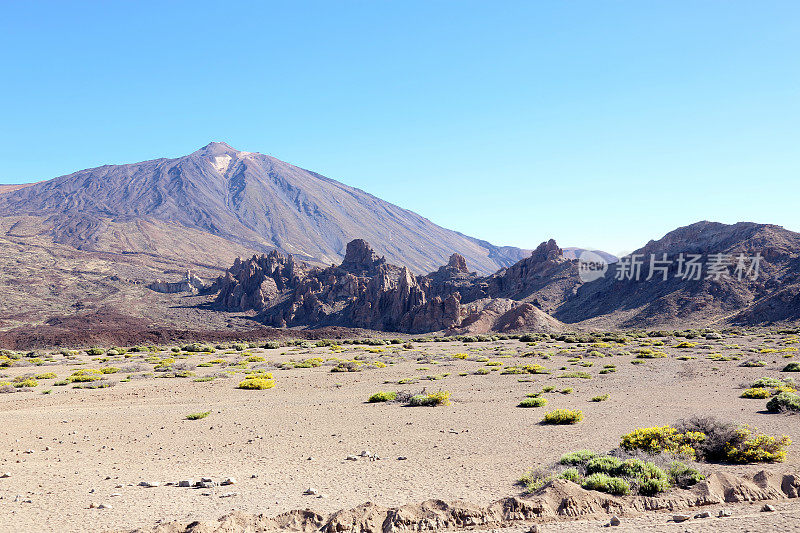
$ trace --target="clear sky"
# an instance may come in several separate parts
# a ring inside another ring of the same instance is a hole
[[[76,2],[3,2],[0,23],[0,184],[37,181],[97,165],[185,155],[213,140],[222,140],[241,150],[263,152],[362,189],[421,214],[439,224],[495,243],[531,247],[552,236],[562,245],[594,247],[614,253],[634,249],[676,227],[700,220],[769,222],[800,230],[800,1],[436,1],[220,2],[186,1]]]

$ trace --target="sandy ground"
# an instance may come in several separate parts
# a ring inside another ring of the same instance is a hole
[[[43,356],[41,365],[0,368],[6,382],[23,375],[54,372],[56,379],[37,379],[37,386],[0,396],[0,471],[11,475],[0,480],[0,511],[3,531],[73,531],[123,529],[151,526],[163,521],[213,519],[234,510],[271,515],[302,507],[326,513],[372,501],[389,507],[431,499],[464,500],[482,505],[523,491],[514,482],[529,468],[554,462],[564,452],[585,448],[603,452],[618,446],[620,435],[642,426],[665,425],[697,413],[752,425],[769,434],[786,434],[800,443],[800,416],[767,414],[764,400],[739,399],[743,385],[763,376],[788,377],[780,372],[795,352],[758,353],[762,350],[796,347],[789,335],[761,333],[700,342],[695,348],[643,347],[664,351],[668,356],[632,364],[640,343],[594,347],[550,341],[533,346],[514,340],[473,343],[413,343],[411,350],[393,344],[378,348],[344,345],[342,353],[327,347],[284,347],[276,349],[218,350],[210,354],[178,354],[174,369],[191,369],[192,377],[155,377],[172,374],[154,371],[155,358],[176,357],[168,351],[124,356]],[[797,522],[798,505],[784,501],[779,513],[761,514],[749,525],[746,508],[736,510],[730,530],[784,531]],[[366,398],[379,390],[416,392],[449,390],[451,406],[410,408],[397,403],[369,404]],[[115,386],[92,390],[52,385],[80,369],[120,368],[104,377]],[[800,456],[794,445],[785,463],[768,465],[702,465],[702,469],[741,473],[766,469],[782,473],[799,472]],[[330,360],[316,368],[279,369],[277,363],[314,357],[364,360],[360,372],[330,372],[337,361]],[[561,407],[582,409],[586,420],[574,426],[541,426],[544,412]],[[274,374],[276,387],[268,390],[237,390],[246,368],[262,368]],[[523,409],[515,407],[525,395],[549,386],[574,389],[571,394],[545,393],[550,403],[545,408]],[[654,531],[711,531],[721,523],[665,526],[666,514],[640,517]],[[202,477],[237,479],[236,485],[205,490],[163,485]],[[505,366],[539,363],[553,371],[548,375],[501,374]],[[592,521],[543,526],[545,531],[584,531],[601,525]],[[559,378],[560,368],[590,373],[591,379]],[[345,460],[363,450],[379,454],[381,460]],[[762,368],[740,367],[742,360],[764,360]],[[208,417],[192,421],[185,415],[210,410]],[[611,399],[595,403],[588,399],[607,392]],[[141,481],[158,481],[162,486],[150,488],[139,486]],[[616,373],[599,374],[607,364],[616,365]],[[302,495],[311,486],[325,497]],[[218,376],[213,381],[195,382],[201,376]],[[727,361],[715,360],[719,354],[740,359]],[[92,503],[111,505],[106,509],[89,508]],[[637,528],[633,517],[622,526]],[[467,360],[452,357],[456,353],[468,354]],[[600,351],[605,357],[589,356],[590,351]],[[486,366],[486,358],[503,366]],[[195,365],[220,360],[207,368]],[[668,345],[684,340],[668,338]]]

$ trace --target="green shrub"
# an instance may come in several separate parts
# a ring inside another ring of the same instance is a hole
[[[621,478],[613,477],[603,473],[596,473],[588,476],[583,480],[582,487],[588,490],[595,490],[616,495],[625,495],[630,493],[631,487],[629,482]]]
[[[449,405],[450,392],[446,391],[440,391],[435,393],[425,394],[418,394],[411,397],[409,401],[409,406],[430,406]]]
[[[526,408],[541,407],[545,406],[548,402],[546,398],[540,397],[529,397],[522,400],[518,405],[518,407]]]
[[[274,380],[267,378],[255,377],[257,378],[248,378],[240,382],[236,387],[240,389],[253,390],[264,390],[269,389],[275,386]]]
[[[652,496],[670,489],[670,481],[666,478],[652,478],[650,479],[645,479],[640,481],[638,491],[641,494],[647,496]]]
[[[569,468],[561,472],[559,478],[567,480],[579,484],[581,481],[581,476],[577,468]]]
[[[622,460],[616,457],[610,456],[602,456],[591,459],[586,465],[586,472],[589,474],[598,473],[603,473],[611,475],[615,475],[623,464]]]
[[[766,406],[768,411],[773,412],[796,411],[800,411],[800,397],[799,395],[787,392],[781,392],[768,401]]]
[[[46,373],[38,374],[35,377],[35,379],[39,380],[54,379],[58,376],[54,373],[50,372]]]
[[[103,349],[95,347],[93,347],[86,350],[86,353],[91,356],[95,356],[102,355],[105,353]]]
[[[197,420],[202,419],[206,417],[210,414],[210,411],[205,411],[207,412],[202,412],[192,413],[186,416],[187,421],[188,420]]]
[[[546,414],[543,420],[543,423],[550,424],[556,424],[560,425],[567,424],[575,424],[583,420],[583,413],[579,410],[557,409]]]
[[[577,465],[586,463],[591,460],[598,456],[597,454],[589,450],[579,450],[562,455],[559,461],[561,465]]]
[[[369,403],[374,403],[394,401],[397,399],[397,392],[388,392],[380,391],[371,395],[368,400]]]
[[[535,492],[554,479],[554,477],[551,473],[547,473],[540,470],[531,470],[520,478],[519,482],[525,486],[527,492]]]
[[[791,362],[783,368],[782,372],[800,372],[800,362]]]
[[[558,376],[558,378],[573,378],[590,379],[593,377],[589,373],[581,371],[573,371],[571,372],[565,372]]]
[[[590,401],[593,402],[600,402],[605,401],[609,399],[609,394],[602,394],[604,395],[599,395],[591,398]]]
[[[679,461],[673,461],[669,466],[667,473],[673,485],[683,488],[687,488],[706,478],[702,475],[696,470]]]
[[[784,385],[784,382],[780,379],[768,377],[762,377],[751,384],[750,388],[772,388],[782,386]]]

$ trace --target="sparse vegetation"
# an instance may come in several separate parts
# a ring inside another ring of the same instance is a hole
[[[368,402],[371,403],[388,402],[395,401],[398,395],[397,392],[389,392],[379,391],[369,397]]]
[[[740,397],[750,399],[765,399],[770,397],[771,393],[769,389],[765,388],[758,387],[756,388],[749,388],[743,391]]]
[[[428,406],[433,407],[442,405],[445,406],[450,404],[450,392],[446,391],[440,391],[427,394],[423,393],[412,396],[409,400],[408,404],[411,406]]]
[[[556,425],[575,424],[583,420],[584,415],[581,410],[557,409],[547,413],[543,419],[543,423]]]
[[[203,412],[199,412],[189,414],[184,417],[188,420],[197,420],[205,418],[211,413],[210,411],[207,411]]]
[[[565,372],[558,376],[558,378],[575,378],[586,379],[590,379],[593,377],[589,373],[580,371],[574,371],[570,372]]]
[[[259,377],[247,378],[241,381],[236,387],[240,389],[253,390],[264,390],[272,388],[276,385],[273,379],[271,379],[271,374],[270,378],[264,377]]]
[[[548,403],[546,398],[540,397],[529,397],[522,400],[518,405],[518,407],[526,408],[543,407]]]
[[[796,394],[788,392],[781,392],[768,401],[766,406],[769,411],[772,412],[800,411],[800,397]]]

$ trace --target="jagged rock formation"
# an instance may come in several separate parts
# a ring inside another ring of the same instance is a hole
[[[777,226],[746,223],[731,225],[703,222],[676,230],[634,252],[642,258],[699,254],[705,263],[715,254],[762,256],[758,279],[735,277],[732,264],[728,278],[686,280],[677,275],[678,264],[671,264],[666,279],[646,280],[648,264],[643,264],[640,279],[615,279],[626,258],[610,266],[604,278],[584,284],[579,276],[579,260],[567,258],[554,240],[542,243],[526,258],[485,278],[469,271],[464,256],[452,254],[447,264],[424,276],[416,276],[406,267],[395,266],[376,254],[363,239],[350,242],[342,265],[323,268],[303,266],[299,270],[291,258],[272,254],[237,263],[219,282],[218,303],[226,309],[257,310],[266,324],[278,326],[337,325],[406,332],[446,330],[464,332],[513,331],[517,330],[558,331],[566,323],[597,324],[601,327],[678,327],[678,321],[691,320],[695,323],[759,324],[800,320],[800,235]],[[281,263],[281,268],[262,266],[269,261]]]
[[[548,328],[557,328],[557,321],[525,319],[534,306],[517,309],[510,313],[518,304],[507,299],[500,303],[488,298],[486,281],[468,270],[465,258],[459,254],[452,254],[447,265],[426,276],[415,276],[408,268],[389,264],[384,257],[379,257],[364,240],[358,239],[347,244],[345,258],[340,265],[322,268],[296,263],[292,257],[273,252],[266,256],[255,256],[246,261],[237,260],[224,276],[219,278],[212,289],[218,292],[216,304],[224,309],[244,311],[254,309],[265,324],[281,327],[294,326],[345,325],[352,327],[416,333],[443,330],[460,326],[464,318],[471,317],[471,323],[487,323],[486,316],[493,316],[490,328],[496,326],[508,330],[525,327],[536,328],[546,323]]]
[[[531,303],[548,313],[552,313],[570,297],[581,283],[578,273],[577,260],[568,260],[553,239],[537,246],[530,256],[507,268],[502,269],[486,279],[488,295],[495,298],[502,297]]]

